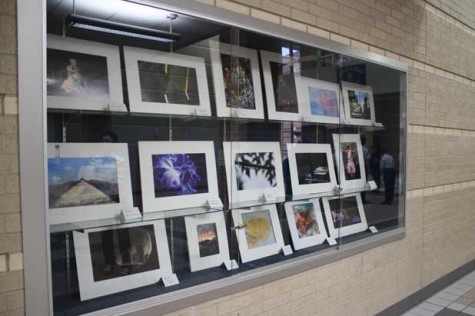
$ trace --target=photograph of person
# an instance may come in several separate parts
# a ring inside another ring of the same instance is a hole
[[[47,92],[48,96],[84,97],[105,100],[109,100],[109,87],[107,61],[106,57],[49,48],[47,50]]]
[[[357,144],[354,142],[341,142],[340,145],[341,153],[343,160],[343,166],[345,174],[345,180],[351,180],[360,179],[361,175],[357,149]]]

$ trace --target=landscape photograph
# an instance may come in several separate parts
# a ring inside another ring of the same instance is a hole
[[[58,208],[108,204],[119,203],[119,190],[116,158],[112,157],[80,157],[76,158],[48,158],[48,176],[49,208]]]

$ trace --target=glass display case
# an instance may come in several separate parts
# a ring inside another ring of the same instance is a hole
[[[52,296],[55,315],[76,315],[89,313],[144,299],[178,293],[206,292],[207,286],[224,287],[227,279],[239,284],[237,276],[318,259],[318,254],[344,253],[346,245],[362,243],[404,227],[405,191],[405,154],[406,72],[394,67],[324,48],[319,45],[261,33],[259,29],[232,26],[176,10],[118,0],[114,4],[83,0],[63,1],[47,0],[46,70],[47,130],[47,221],[49,229]]]

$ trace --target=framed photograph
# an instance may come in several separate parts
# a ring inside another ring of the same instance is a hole
[[[48,143],[48,220],[49,224],[58,224],[119,217],[123,208],[124,209],[133,207],[128,150],[127,144],[111,143]]]
[[[293,195],[313,194],[332,191],[337,184],[331,148],[331,144],[313,144],[287,143],[287,149],[289,162],[292,191]]]
[[[339,175],[340,184],[343,190],[365,189],[364,188],[366,184],[366,179],[364,159],[361,141],[359,134],[333,134],[333,138],[335,154],[335,158]]]
[[[275,204],[252,207],[249,209],[238,209],[232,210],[234,225],[241,228],[236,230],[236,232],[241,259],[243,263],[259,259],[280,253],[284,244],[280,223]]]
[[[344,118],[342,111],[340,108],[340,89],[338,84],[300,76],[297,81],[299,89],[298,90],[298,96],[301,115],[302,119],[306,121],[321,123],[339,124],[340,120]]]
[[[299,110],[299,100],[297,97],[297,85],[299,74],[300,76],[298,60],[291,57],[284,57],[280,54],[264,51],[260,51],[266,95],[268,115],[269,119],[291,121],[301,121]]]
[[[284,186],[280,145],[278,142],[223,142],[223,146],[227,181],[228,195],[230,203],[236,203],[261,200],[264,194],[272,194],[276,197],[285,197],[285,191]]]
[[[371,126],[375,124],[375,113],[372,87],[348,82],[342,82],[342,89],[345,113],[345,123],[349,124]]]
[[[173,273],[170,258],[165,224],[163,220],[144,222],[90,229],[82,231],[73,231],[74,244],[81,301],[87,300],[152,284],[158,283],[161,278],[169,276]]]
[[[209,199],[213,199],[219,197],[218,190],[214,147],[212,141],[139,141],[139,155],[143,208],[143,212],[153,212],[195,207],[206,207]]]
[[[323,205],[330,236],[336,238],[338,238],[364,231],[368,228],[360,192],[341,196],[326,197],[322,198]]]
[[[301,249],[321,244],[325,241],[328,236],[325,227],[323,220],[322,212],[320,208],[319,199],[313,199],[306,201],[285,202],[285,209],[288,223],[295,251]]]
[[[124,105],[121,74],[119,47],[100,43],[47,34],[47,67],[46,71],[47,81],[47,108],[81,110],[112,111],[126,112],[128,108]]]
[[[132,47],[124,47],[124,53],[127,81],[131,112],[183,115],[194,115],[207,116],[211,115],[208,85],[204,58],[173,53],[167,53]]]
[[[257,51],[243,47],[231,45],[214,41],[210,41],[210,49],[214,88],[216,98],[217,116],[223,117],[264,118],[264,114],[259,66]]]
[[[223,212],[215,212],[185,217],[185,222],[188,245],[191,272],[197,271],[214,267],[219,266],[229,259],[229,251],[225,220]]]

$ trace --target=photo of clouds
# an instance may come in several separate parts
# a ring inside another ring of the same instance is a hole
[[[208,184],[207,175],[206,156],[203,152],[197,154],[162,154],[152,155],[153,174],[155,194],[155,198],[206,193],[208,193]]]
[[[55,208],[119,203],[119,193],[117,167],[116,158],[112,157],[83,157],[79,158],[48,158],[48,176],[49,208]]]
[[[269,188],[276,187],[277,185],[275,160],[274,157],[274,153],[270,152],[254,152],[250,153],[236,153],[234,165],[235,163],[236,178],[238,190],[247,190]]]

